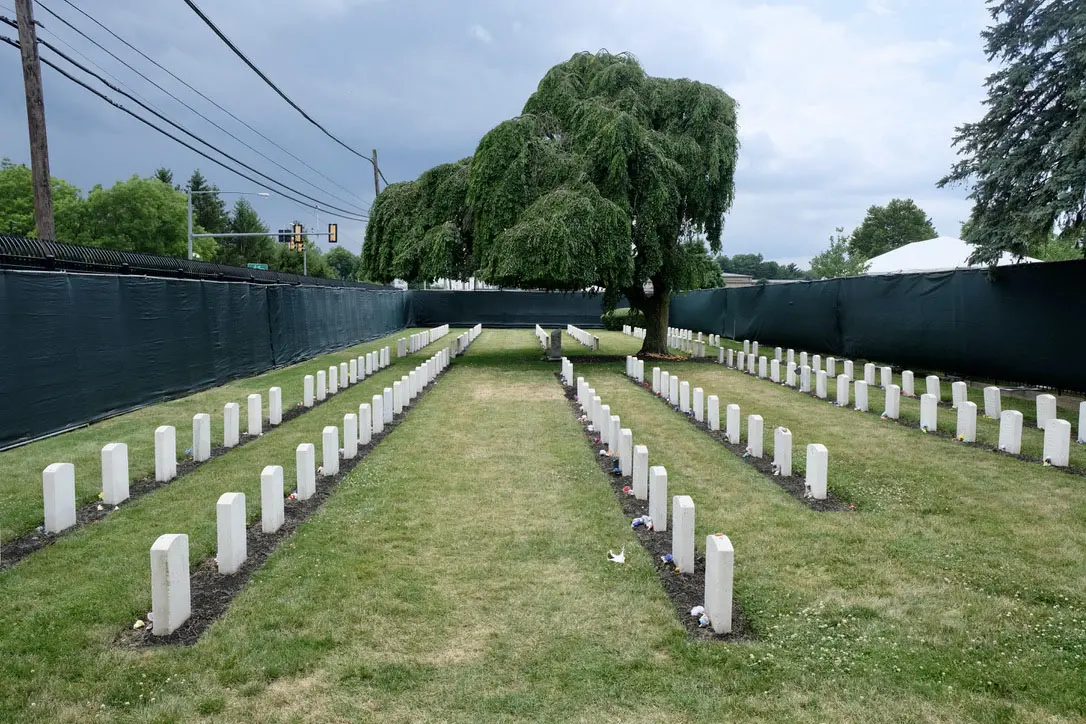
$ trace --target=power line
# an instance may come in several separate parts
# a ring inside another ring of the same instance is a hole
[[[108,27],[68,0],[61,0],[108,33],[117,40],[199,96],[269,143],[344,192],[366,204],[366,199],[344,187],[288,150],[184,80],[123,38]],[[57,14],[43,6],[50,14],[64,22]]]
[[[286,189],[330,210],[343,214],[358,215],[358,212],[338,207],[300,191],[250,166],[196,135],[131,94],[110,83],[101,76],[95,73],[71,58],[47,41],[39,39],[39,44],[43,45],[85,73],[95,78],[105,86],[133,101],[157,117],[193,139],[199,142],[235,163],[276,185]],[[11,24],[11,20],[4,17],[3,21]]]
[[[260,181],[226,164],[153,123],[72,75],[43,56],[41,62],[111,105],[131,116],[137,120],[204,158],[233,173],[257,185],[264,185]],[[321,207],[320,202],[310,203],[280,191],[280,195],[302,206],[320,211]],[[353,221],[367,221],[369,216],[355,216],[341,213],[341,217]],[[20,48],[19,43],[5,36],[0,36],[0,40],[15,48]],[[279,186],[287,187],[276,182]]]
[[[312,124],[337,143],[355,155],[373,164],[373,160],[350,146],[331,133],[292,100],[276,85],[250,60],[245,55],[200,9],[192,0],[183,0],[232,51],[271,88],[284,100]],[[378,167],[378,173],[388,186],[388,183]]]

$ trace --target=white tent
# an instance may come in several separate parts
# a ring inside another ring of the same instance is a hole
[[[971,268],[967,261],[974,249],[972,245],[960,239],[951,237],[938,237],[930,240],[913,242],[871,259],[866,274],[870,275],[942,271],[964,268]],[[1000,266],[1021,263],[1032,263],[1040,260],[1026,257],[1019,259],[1005,252],[996,263]],[[983,264],[971,266],[974,268],[987,266]]]

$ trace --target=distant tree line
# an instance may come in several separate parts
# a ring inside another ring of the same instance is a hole
[[[174,183],[173,171],[161,167],[148,177],[133,176],[108,188],[96,184],[85,196],[79,188],[62,179],[52,178],[57,240],[69,243],[187,258],[187,202],[184,187]],[[197,168],[191,175],[186,186],[194,192],[192,197],[194,233],[258,233],[264,236],[194,240],[194,255],[201,260],[242,267],[249,263],[262,263],[276,271],[303,273],[303,255],[278,242],[250,202],[242,196],[228,210],[216,186],[208,181]],[[31,169],[4,158],[0,163],[0,233],[32,237],[35,233]],[[360,257],[339,246],[325,255],[316,244],[307,243],[307,263],[309,276],[359,280]]]

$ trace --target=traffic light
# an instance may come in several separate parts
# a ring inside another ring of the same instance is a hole
[[[328,240],[331,245],[337,243],[337,223],[329,223],[328,228]]]
[[[295,223],[293,226],[293,244],[292,249],[298,251],[302,251],[304,247],[303,232],[303,226],[299,223]]]

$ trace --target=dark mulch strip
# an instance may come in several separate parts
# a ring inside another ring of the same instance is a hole
[[[625,356],[621,355],[566,355],[566,358],[575,365],[583,363],[613,363],[625,360]]]
[[[207,461],[196,462],[189,458],[178,461],[177,474],[171,481],[165,482],[156,481],[153,474],[130,483],[129,498],[116,506],[95,502],[78,508],[76,524],[58,533],[45,533],[40,529],[0,545],[0,571],[10,568],[27,556],[50,545],[60,538],[75,532],[87,525],[99,522],[116,509],[127,505],[142,497],[191,473],[211,461],[258,438],[241,431],[238,445],[232,448],[218,447],[213,448]],[[331,396],[322,401],[314,400],[313,408],[305,408],[300,405],[283,410],[281,424],[273,427],[265,418],[263,425],[265,432],[272,430],[335,398]]]
[[[831,490],[827,490],[827,499],[818,500],[807,497],[805,478],[796,475],[788,476],[779,476],[774,473],[772,460],[766,457],[760,458],[745,456],[746,446],[742,444],[733,444],[728,441],[723,430],[711,431],[706,422],[699,422],[691,415],[686,414],[673,407],[663,398],[652,393],[650,384],[641,384],[632,379],[628,381],[651,394],[676,413],[680,415],[715,441],[730,451],[797,500],[816,512],[855,512],[856,507],[839,497]]]
[[[673,604],[678,618],[690,637],[699,641],[741,642],[755,640],[755,633],[744,617],[739,601],[733,597],[732,633],[718,634],[708,627],[699,627],[698,618],[690,615],[691,609],[704,603],[705,555],[699,552],[695,553],[695,570],[691,573],[676,573],[674,566],[664,563],[663,557],[672,552],[672,535],[670,531],[662,532],[649,531],[640,526],[633,530],[639,542],[649,554],[663,589]],[[648,502],[639,500],[623,491],[623,487],[630,484],[630,480],[622,477],[614,472],[612,458],[598,454],[607,447],[598,443],[598,436],[585,430],[585,438],[602,472],[606,475],[626,517],[631,521],[648,513]],[[580,418],[579,407],[575,399],[575,391],[563,385],[566,397],[576,417]]]
[[[323,505],[339,485],[376,447],[385,438],[406,419],[419,402],[433,387],[432,382],[401,415],[385,424],[383,432],[371,437],[370,443],[359,448],[359,452],[352,460],[340,460],[340,472],[334,476],[319,478],[316,493],[307,501],[285,499],[285,517],[283,526],[276,533],[264,534],[259,519],[247,528],[247,557],[239,572],[229,575],[218,574],[216,558],[212,557],[199,564],[190,575],[191,615],[181,627],[168,636],[154,636],[150,627],[124,630],[114,641],[115,645],[128,648],[138,648],[162,645],[190,645],[196,643],[204,632],[226,612],[233,598],[243,590],[252,574],[259,570],[283,540],[293,534],[295,530]],[[447,372],[447,368],[438,375],[435,384]]]

